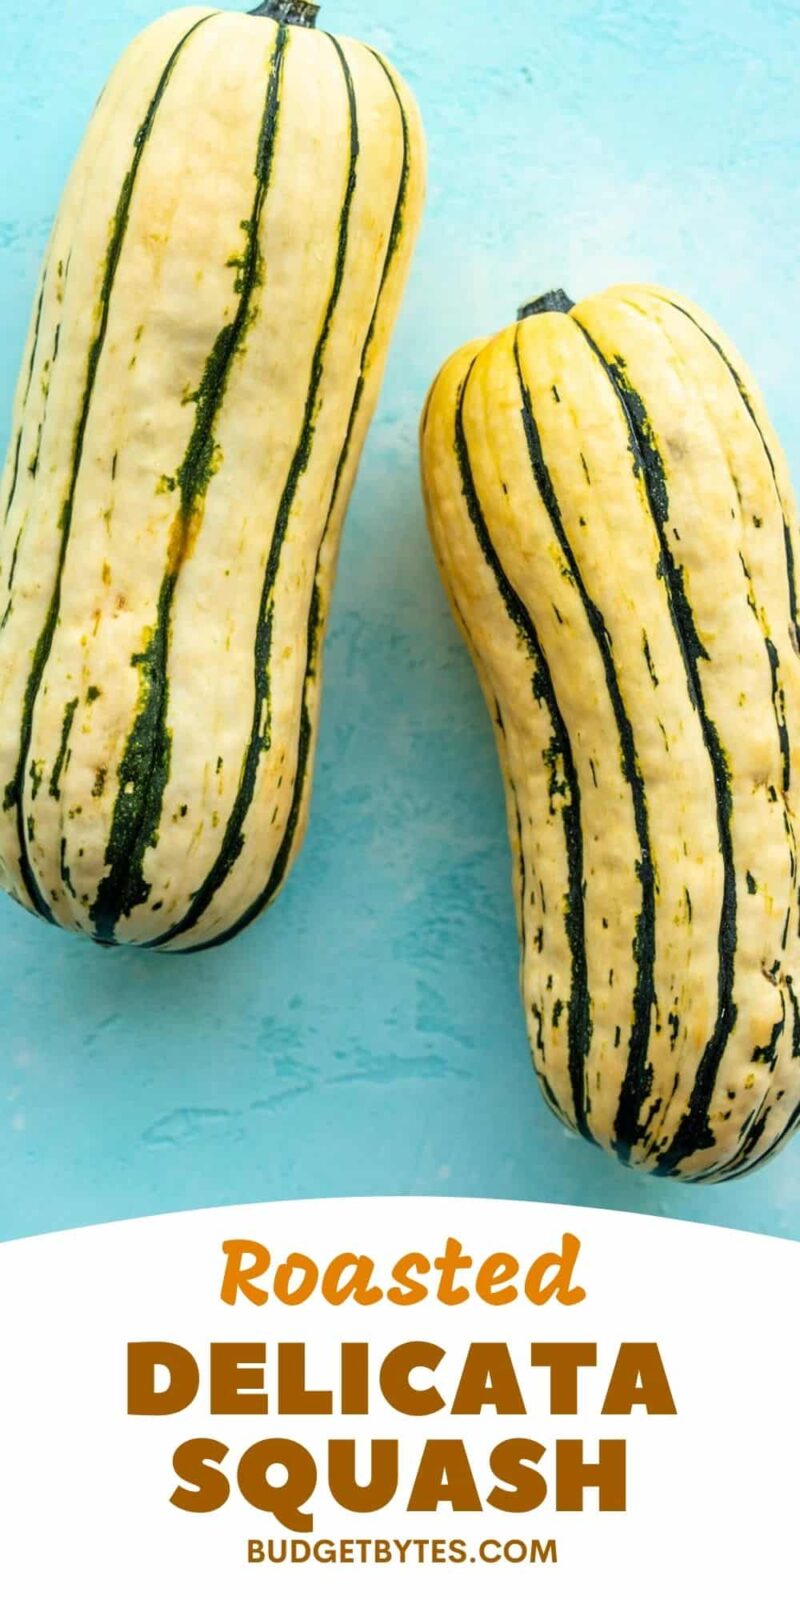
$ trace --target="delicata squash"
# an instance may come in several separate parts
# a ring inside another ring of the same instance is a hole
[[[785,460],[752,377],[723,333],[693,305],[657,287],[615,287],[575,306],[558,290],[525,307],[516,326],[457,352],[433,385],[422,424],[422,468],[430,528],[441,574],[492,713],[505,782],[522,946],[522,988],[534,1062],[547,1103],[567,1125],[637,1168],[689,1180],[725,1180],[756,1167],[782,1145],[800,1119],[800,995],[797,804],[800,751],[800,660],[798,656],[799,528]]]
[[[22,366],[0,503],[0,883],[30,911],[100,941],[179,951],[210,945],[239,932],[270,902],[285,879],[305,828],[320,691],[320,653],[342,520],[379,383],[421,213],[424,159],[420,119],[407,88],[371,48],[315,30],[316,6],[296,0],[269,0],[250,16],[194,7],[173,12],[150,26],[126,51],[98,103],[53,228]]]

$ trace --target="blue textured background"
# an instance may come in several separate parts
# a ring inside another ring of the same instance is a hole
[[[517,985],[517,951],[501,790],[488,719],[441,595],[423,525],[417,481],[416,420],[437,364],[458,342],[508,323],[520,302],[560,282],[575,298],[618,279],[660,280],[702,302],[728,329],[758,373],[799,478],[798,362],[800,231],[797,191],[800,19],[794,5],[776,0],[458,0],[324,0],[324,25],[384,48],[418,93],[430,138],[431,183],[426,225],[384,392],[349,518],[327,656],[327,687],[310,835],[284,896],[261,923],[226,950],[189,959],[100,952],[0,905],[3,1002],[0,1078],[0,1232],[5,1237],[157,1211],[262,1199],[380,1193],[462,1194],[552,1200],[663,1213],[800,1237],[800,1140],[761,1174],[718,1190],[698,1191],[631,1176],[563,1132],[541,1102],[530,1068]],[[134,32],[160,11],[155,0],[1,0],[0,412],[7,418],[41,250],[83,125],[109,67]]]

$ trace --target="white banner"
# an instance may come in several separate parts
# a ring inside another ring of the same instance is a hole
[[[499,1202],[390,1199],[262,1205],[169,1216],[20,1241],[0,1246],[0,1426],[3,1442],[0,1589],[15,1600],[48,1600],[73,1591],[84,1600],[299,1596],[313,1583],[332,1596],[529,1594],[531,1581],[563,1599],[609,1590],[619,1600],[712,1594],[778,1596],[796,1586],[798,1244],[724,1230],[601,1211]]]

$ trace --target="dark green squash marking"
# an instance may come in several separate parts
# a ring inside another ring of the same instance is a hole
[[[641,888],[641,905],[636,921],[633,948],[636,975],[627,1068],[620,1095],[614,1131],[614,1149],[626,1162],[641,1134],[640,1115],[653,1083],[653,1069],[648,1060],[652,1009],[655,1004],[656,886],[651,850],[646,794],[635,745],[633,729],[621,692],[613,654],[613,643],[603,616],[590,595],[569,539],[550,473],[545,462],[539,430],[534,415],[531,396],[522,368],[518,336],[515,342],[515,360],[522,404],[521,413],[530,463],[536,485],[598,649],[617,731],[622,773],[630,789],[634,824],[639,853],[634,869]]]
[[[464,410],[467,389],[474,367],[473,361],[459,395],[455,431],[455,449],[461,476],[462,495],[482,554],[491,571],[506,610],[533,665],[532,690],[537,703],[545,707],[551,727],[552,739],[542,754],[549,773],[551,808],[559,789],[563,802],[557,807],[564,834],[568,884],[564,910],[564,921],[571,961],[570,997],[568,1004],[568,1066],[576,1128],[588,1139],[592,1139],[587,1113],[586,1063],[591,1039],[591,1018],[588,982],[584,899],[583,892],[584,862],[580,790],[570,735],[558,701],[550,669],[533,618],[511,583],[494,547],[475,483],[466,436]]]
[[[278,850],[269,879],[262,896],[264,907],[276,893],[286,872],[297,828],[302,802],[302,785],[295,783],[287,825]],[[302,707],[298,755],[298,770],[305,770],[310,756],[313,729],[306,705]],[[192,953],[218,947],[233,938],[259,914],[251,907],[236,924],[222,934],[204,943],[192,947]],[[163,939],[152,942],[152,946],[165,943]]]
[[[656,673],[648,639],[645,631],[643,630],[642,638],[643,640],[643,651],[650,678],[654,687],[659,687],[659,679]]]
[[[737,890],[732,831],[732,791],[728,762],[716,725],[707,712],[699,664],[709,656],[698,634],[684,582],[683,568],[677,563],[669,542],[669,500],[666,472],[643,399],[632,386],[620,357],[608,362],[587,330],[574,318],[610,382],[625,418],[635,473],[642,479],[660,550],[659,576],[665,587],[671,618],[684,665],[690,702],[698,717],[713,776],[718,839],[723,868],[723,889],[718,938],[717,1016],[711,1036],[706,1044],[692,1086],[688,1107],[669,1146],[658,1156],[657,1171],[663,1174],[673,1174],[680,1163],[698,1150],[712,1148],[715,1142],[709,1122],[709,1111],[723,1054],[736,1022],[737,1010],[734,1000],[734,979],[737,936]]]
[[[791,976],[786,975],[786,985],[790,1000],[793,1021],[792,1032],[792,1051],[793,1059],[800,1059],[800,1007]]]
[[[526,858],[523,845],[522,818],[516,788],[510,776],[509,763],[505,762],[506,773],[514,804],[517,834],[519,870],[519,894],[521,961],[521,967],[524,971],[528,945],[526,919],[526,907],[528,899]],[[540,1013],[537,1034],[539,1042],[539,1059],[534,1061],[535,1072],[549,1103],[558,1108],[559,1117],[567,1127],[572,1125],[558,1102],[547,1075],[547,1055]],[[467,622],[452,593],[450,599],[474,656],[476,654]],[[557,1030],[565,1003],[559,997],[553,1005],[553,1028]],[[502,735],[505,736],[505,726],[499,702],[495,701],[495,719]],[[540,925],[535,933],[534,944],[539,954],[543,952],[544,930]],[[535,891],[530,897],[530,903],[535,906]],[[548,989],[552,986],[552,975],[549,976]]]
[[[797,882],[797,843],[788,797],[791,780],[791,752],[779,653],[767,629],[766,621],[759,611],[751,574],[741,552],[740,559],[748,590],[748,604],[760,627],[770,670],[771,694],[782,764],[782,799],[784,815],[784,828],[789,844],[790,877],[793,885]],[[758,1111],[753,1113],[740,1132],[740,1147],[735,1156],[722,1166],[712,1168],[709,1176],[735,1174],[747,1166],[747,1159],[763,1136],[771,1108],[769,1104],[772,1089],[768,1089]],[[752,405],[741,381],[719,346],[694,319],[689,318],[717,351],[734,380],[766,453],[783,518],[785,543],[790,536],[771,454],[753,412]],[[781,990],[782,1017],[776,1024],[768,1044],[755,1049],[752,1062],[764,1062],[772,1073],[776,1068],[779,1043],[785,1028],[787,1017],[785,998]],[[787,565],[790,595],[794,581],[793,556],[789,539]],[[789,908],[784,920],[781,942],[783,951],[787,948],[790,918]],[[776,959],[768,975],[776,983],[781,962]],[[741,516],[744,512],[739,484],[732,473]],[[749,871],[746,876],[748,892],[756,893],[755,881]],[[795,1005],[791,982],[787,979],[793,1010]],[[763,519],[753,516],[755,527],[763,526]],[[776,790],[771,785],[770,796],[777,800]]]
[[[146,846],[156,841],[163,793],[168,779],[171,755],[171,735],[161,727],[161,715],[166,683],[169,596],[163,585],[156,624],[144,649],[132,658],[131,665],[138,670],[140,686],[134,723],[116,772],[118,788],[105,855],[106,874],[100,882],[90,914],[97,938],[105,944],[113,943],[119,916],[129,913],[148,898],[149,886],[143,876],[142,863]]]
[[[388,80],[400,112],[403,141],[403,158],[398,190],[378,292],[361,355],[359,374],[317,555],[306,639],[306,666],[302,696],[293,795],[285,829],[265,887],[231,928],[194,949],[206,949],[225,943],[251,924],[278,893],[289,865],[301,812],[313,745],[309,700],[316,673],[323,626],[322,597],[319,579],[321,560],[333,523],[361,403],[386,285],[402,238],[411,167],[410,136],[405,108],[389,69],[378,54],[372,53]],[[312,369],[312,385],[301,440],[286,489],[292,500],[299,475],[307,463],[304,453],[310,447],[316,396],[322,376],[322,360],[334,310],[338,301],[345,263],[350,209],[355,188],[358,141],[357,108],[350,70],[338,41],[328,36],[341,61],[347,92],[351,132],[350,164],[341,218],[335,282]],[[259,756],[257,715],[246,763],[254,764],[252,780],[248,765],[227,827],[219,859],[193,900],[188,916],[153,944],[159,946],[178,936],[199,919],[237,859],[244,841],[240,831],[255,787],[255,771]],[[269,635],[266,631],[280,550],[291,504],[285,492],[275,532],[267,571],[256,648],[256,708],[258,712],[262,694],[268,694]]]
[[[662,1108],[663,1100],[659,1097],[654,1100],[644,1120],[642,1128],[642,1137],[646,1140],[652,1125]]]
[[[18,480],[23,431],[21,426],[17,433],[10,489],[5,510],[5,521],[7,522],[15,495]],[[18,545],[19,534],[16,541]],[[9,588],[11,580],[9,579]]]
[[[764,645],[770,673],[771,695],[782,765],[782,801],[785,832],[789,846],[790,879],[794,888],[797,883],[798,850],[794,824],[788,798],[791,781],[791,752],[788,726],[786,719],[786,700],[778,651],[769,633],[766,618],[759,610],[751,573],[741,551],[739,557],[747,587],[747,603],[758,625]],[[742,517],[744,510],[738,483],[734,477],[740,513]],[[788,936],[789,914],[787,910],[783,938],[784,950]]]
[[[59,800],[61,795],[60,782],[67,763],[70,736],[79,699],[75,698],[65,705],[59,749],[52,771],[48,792],[53,799]]]
[[[36,443],[33,454],[28,463],[28,474],[35,480],[38,473],[43,429],[43,421],[39,421],[38,427]]]
[[[23,700],[19,758],[14,776],[5,789],[4,810],[16,807],[21,877],[27,894],[35,910],[50,922],[54,920],[49,906],[41,893],[30,863],[25,840],[22,807],[24,776],[29,758],[35,705],[52,647],[60,610],[62,581],[86,434],[99,365],[107,333],[112,293],[125,239],[133,194],[140,166],[158,110],[181,52],[191,35],[209,19],[202,16],[183,36],[168,59],[142,124],[135,137],[133,159],[122,186],[106,258],[99,302],[99,323],[89,349],[83,396],[74,442],[70,483],[60,517],[61,538],[53,592],[42,632],[37,642]]]
[[[536,1002],[531,1002],[531,1010],[536,1026],[535,1051],[540,1059],[544,1059],[544,1036],[543,1031],[544,1019],[542,1010]]]
[[[26,523],[26,518],[23,517],[14,545],[7,584],[7,588],[9,592],[11,591],[16,570],[19,552],[22,536]]]
[[[771,694],[782,765],[782,802],[785,833],[789,844],[790,879],[794,888],[797,882],[798,855],[796,834],[788,797],[791,780],[791,753],[788,726],[786,720],[786,700],[781,671],[779,654],[769,634],[765,618],[759,611],[751,573],[740,551],[740,561],[747,585],[747,602],[758,624],[764,644],[770,672]],[[790,913],[787,909],[782,940],[782,949],[787,945]],[[739,488],[736,484],[740,513],[743,509]],[[774,789],[770,789],[770,795],[777,799]],[[748,889],[751,876],[748,872]]]
[[[747,586],[747,603],[760,629],[769,666],[771,685],[771,695],[782,762],[782,784],[784,795],[788,794],[791,782],[791,754],[788,728],[786,720],[786,701],[781,672],[779,653],[769,633],[765,619],[759,610],[751,573],[741,552],[738,553]],[[793,825],[786,800],[784,802],[784,814],[787,835],[790,839],[793,862],[796,845]],[[740,513],[743,509],[740,497],[739,502]],[[797,873],[793,869],[792,875],[793,881]]]
[[[725,1182],[744,1173],[750,1174],[756,1171],[776,1155],[781,1147],[789,1140],[800,1122],[800,1104],[798,1104],[786,1125],[765,1148],[755,1160],[751,1161],[745,1169],[741,1168],[723,1174],[719,1181]],[[700,1177],[694,1181],[703,1181]],[[764,1130],[759,1131],[759,1138]]]
[[[739,1132],[739,1143],[736,1151],[730,1159],[712,1168],[701,1176],[707,1180],[724,1181],[758,1165],[758,1161],[751,1163],[749,1159],[763,1139],[771,1113],[776,1109],[776,1101],[773,1095],[773,1086],[770,1079],[760,1103],[745,1120]],[[787,1018],[785,997],[781,988],[780,993],[782,1016],[775,1024],[768,1042],[765,1046],[756,1048],[752,1057],[753,1062],[762,1062],[768,1066],[771,1075],[775,1070],[780,1042],[785,1029]],[[696,1181],[702,1181],[699,1174]]]
[[[31,798],[34,803],[39,792],[44,775],[44,763],[41,761],[32,761],[30,766],[29,775],[31,782]]]
[[[680,1072],[676,1071],[669,1091],[663,1100],[660,1109],[660,1119],[657,1127],[652,1129],[649,1139],[645,1140],[641,1148],[636,1153],[642,1157],[641,1166],[654,1153],[658,1151],[662,1142],[661,1136],[663,1128],[675,1099],[680,1083]],[[677,1007],[678,1001],[676,996],[673,1003]]]
[[[785,1002],[782,989],[778,989],[782,1006],[782,1016],[774,1025],[767,1043],[755,1047],[751,1059],[753,1063],[764,1063],[774,1067],[777,1060],[778,1047],[784,1031],[787,1019]]]
[[[22,411],[24,412],[29,396],[39,343],[43,305],[47,283],[47,267],[45,267],[35,316],[33,340],[25,390],[22,401]],[[19,426],[16,438],[11,483],[5,510],[5,522],[7,522],[15,496],[19,477],[19,469],[24,427],[24,421]],[[19,539],[18,533],[14,556],[15,562]],[[9,578],[9,590],[11,586],[11,578]]]
[[[526,859],[524,850],[522,817],[516,788],[510,776],[508,761],[505,764],[514,805],[518,850],[519,876],[519,905],[521,937],[521,962],[524,967],[527,948],[526,906],[527,898],[527,878]],[[506,750],[505,726],[499,701],[495,700],[495,722],[501,734]],[[471,635],[465,618],[453,595],[451,601],[467,639],[471,641]]]
[[[568,1118],[551,1085],[543,1074],[537,1072],[537,1077],[545,1096],[546,1103],[562,1125],[574,1131],[573,1125]]]
[[[787,795],[791,784],[791,757],[789,737],[785,711],[786,707],[785,692],[780,675],[780,662],[778,652],[772,639],[765,635],[764,642],[770,666],[772,700],[778,733],[782,764],[782,784],[784,792]],[[787,820],[791,823],[787,813]]]
[[[420,436],[424,436],[427,429],[431,406],[435,385],[432,385],[427,394],[424,402],[420,425]],[[508,492],[504,485],[505,492]]]
[[[734,381],[736,388],[760,439],[772,476],[783,523],[784,544],[790,614],[795,648],[800,652],[800,618],[795,563],[789,519],[780,489],[773,457],[765,436],[757,417],[752,399],[743,380],[716,339],[687,309],[666,298],[665,303],[685,317],[701,334],[717,353]]]
[[[117,771],[118,788],[105,856],[106,870],[90,913],[97,937],[104,943],[113,942],[118,921],[148,900],[151,888],[142,871],[146,850],[156,843],[170,767],[172,738],[168,725],[170,628],[173,603],[180,571],[196,533],[216,447],[212,432],[223,401],[232,363],[247,333],[253,296],[261,277],[260,224],[272,174],[279,116],[283,64],[289,35],[286,27],[279,27],[271,63],[255,162],[256,188],[241,271],[238,303],[233,320],[222,328],[207,359],[201,383],[194,397],[195,418],[186,453],[176,476],[181,500],[171,536],[166,570],[161,586],[153,632],[144,651],[132,660],[140,675],[140,692],[135,720]]]
[[[47,286],[48,268],[46,267],[44,273],[40,293],[38,298],[34,329],[34,334],[28,370],[26,386],[23,399],[23,409],[29,397],[38,349],[44,300]]]
[[[379,315],[388,278],[402,238],[411,170],[410,135],[405,107],[393,77],[382,58],[376,52],[369,50],[386,77],[399,110],[403,143],[403,156],[398,190],[378,292],[362,352],[358,378],[343,447],[338,461],[322,543],[319,550],[321,554],[337,502],[343,475],[349,460],[353,434],[360,410],[369,362],[376,334]]]
[[[66,838],[62,836],[60,842],[60,873],[61,879],[67,891],[74,900],[78,898],[66,858],[67,843]]]

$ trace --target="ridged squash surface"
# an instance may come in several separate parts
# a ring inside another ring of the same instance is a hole
[[[798,652],[798,524],[786,463],[754,380],[722,332],[692,304],[660,288],[617,286],[574,307],[557,295],[496,337],[467,346],[447,363],[433,387],[422,423],[423,477],[431,531],[442,576],[492,712],[505,781],[522,949],[522,987],[534,1063],[548,1104],[566,1124],[637,1168],[689,1180],[722,1180],[752,1169],[783,1145],[800,1117],[800,993],[797,796],[800,791],[800,656]]]
[[[215,943],[247,925],[280,889],[301,840],[307,813],[320,688],[320,656],[342,519],[379,384],[422,205],[424,143],[415,103],[388,63],[365,45],[271,18],[188,8],[162,17],[130,45],[101,96],[68,183],[44,262],[15,402],[9,454],[0,490],[0,882],[30,911],[96,939],[179,951]],[[276,4],[274,11],[309,16],[314,8]]]

